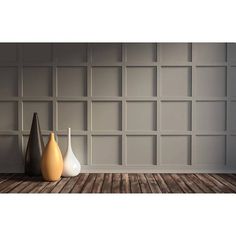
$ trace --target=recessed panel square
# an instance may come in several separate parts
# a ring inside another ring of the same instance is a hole
[[[230,43],[226,46],[228,46],[228,53],[227,58],[228,56],[228,61],[234,65],[236,65],[236,43]]]
[[[0,97],[13,97],[18,95],[18,81],[17,68],[13,67],[1,67],[0,70]]]
[[[224,131],[226,127],[226,106],[225,102],[217,102],[213,101],[215,102],[197,102],[196,112],[196,116],[197,130],[200,131],[213,131],[211,130],[218,131]]]
[[[11,136],[5,135],[7,136],[0,136],[0,154],[1,152],[0,159],[0,172],[3,173],[22,173],[24,170],[24,164],[22,155],[19,149],[18,138],[18,136]]]
[[[121,102],[108,102],[104,101],[106,102],[93,102],[92,105],[92,130],[121,130],[121,125],[122,127],[121,120]]]
[[[127,136],[127,164],[130,165],[154,165],[156,162],[156,137],[154,136]]]
[[[236,102],[231,102],[230,105],[230,129],[236,131]]]
[[[0,118],[0,130],[17,130],[18,128],[18,103],[16,102],[9,102],[1,101],[0,104],[0,109],[1,113]]]
[[[161,72],[161,95],[164,96],[191,96],[191,67],[162,67]]]
[[[136,96],[156,96],[157,92],[157,77],[156,68],[152,67],[128,67],[127,70],[127,96],[135,97]]]
[[[127,130],[156,130],[157,126],[156,107],[156,102],[127,102]]]
[[[121,163],[121,149],[121,136],[92,136],[92,164],[105,165],[120,165]]]
[[[54,45],[56,61],[58,65],[78,65],[87,61],[87,46],[86,44],[70,43],[64,43],[60,44],[56,44]]]
[[[52,72],[51,68],[47,67],[24,67],[23,72],[23,96],[33,96],[31,97],[38,96],[51,96],[52,94]]]
[[[229,93],[231,93],[228,95],[236,97],[236,67],[231,67],[229,77],[230,81],[229,79],[230,83],[230,89]]]
[[[93,67],[92,72],[92,96],[121,96],[122,86],[122,80],[121,76],[122,72],[120,67]]]
[[[0,46],[0,62],[13,62],[17,61],[17,44],[11,43],[1,43]]]
[[[197,159],[193,160],[193,164],[219,165],[223,165],[225,164],[226,152],[226,143],[225,136],[197,136],[196,139],[196,158]]]
[[[224,67],[198,67],[197,70],[197,87],[196,91],[198,97],[222,97],[226,96],[226,68]]]
[[[86,96],[87,94],[87,74],[86,67],[60,67],[57,69],[58,83],[58,96],[67,97]]]
[[[67,128],[71,128],[73,130],[87,130],[87,106],[86,102],[58,102],[58,130],[67,130]]]
[[[36,111],[38,114],[41,130],[52,130],[52,103],[50,102],[24,102],[23,105],[23,129],[29,131],[31,127],[33,116],[33,115]]]
[[[48,62],[52,61],[52,48],[51,44],[43,43],[26,43],[28,44],[23,44],[23,61],[26,62]]]
[[[197,43],[195,44],[196,52],[195,50],[196,59],[198,63],[209,62],[225,62],[226,60],[226,44],[224,43]]]
[[[164,130],[175,130],[190,131],[191,129],[191,103],[189,102],[171,102],[167,101],[169,102],[162,102],[161,105],[161,129]]]
[[[75,155],[79,161],[81,165],[86,165],[87,163],[87,141],[86,136],[76,136],[72,135],[71,137],[71,141],[72,149]],[[67,136],[58,136],[58,143],[63,156],[65,155],[67,150],[68,140]]]
[[[229,157],[227,159],[227,165],[229,165],[231,167],[235,167],[236,165],[236,154],[235,156],[236,150],[236,136],[235,135],[229,136],[229,144],[226,145],[229,145]]]
[[[161,164],[174,165],[188,165],[190,161],[191,155],[191,137],[189,136],[161,136]]]
[[[109,44],[109,43],[107,44],[102,43],[98,44],[92,44],[92,62],[95,63],[112,63],[121,62],[122,60],[122,51],[121,44],[113,44],[115,43]]]
[[[131,63],[151,63],[156,61],[157,57],[156,52],[157,54],[156,44],[152,43],[130,43],[128,44],[127,45],[127,61]]]
[[[191,49],[191,44],[189,43],[162,43],[161,46],[161,59],[163,63],[171,63],[186,62],[190,62],[192,58],[190,57],[192,56]]]

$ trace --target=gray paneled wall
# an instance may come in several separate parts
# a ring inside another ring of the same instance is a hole
[[[28,138],[33,112],[38,112],[42,131],[45,143],[51,130],[56,133],[58,142],[64,154],[67,142],[66,135],[67,126],[72,128],[72,140],[73,150],[81,162],[83,171],[122,172],[142,171],[147,172],[224,172],[236,170],[236,45],[221,43],[157,43],[126,44],[122,43],[102,44],[78,44],[0,44],[0,172],[23,172],[23,158]]]

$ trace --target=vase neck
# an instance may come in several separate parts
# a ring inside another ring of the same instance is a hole
[[[53,131],[51,134],[50,132],[50,136],[49,140],[51,141],[55,141],[55,137]]]
[[[68,149],[71,149],[71,130],[72,129],[68,128]]]

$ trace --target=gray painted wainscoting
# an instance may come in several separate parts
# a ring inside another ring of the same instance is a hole
[[[62,151],[64,154],[67,142],[66,135],[67,126],[72,128],[72,141],[73,149],[82,164],[82,172],[101,172],[235,172],[236,168],[236,45],[223,43],[129,43],[89,44],[83,43],[73,44],[0,44],[0,172],[23,172],[24,155],[32,119],[33,113],[38,112],[43,136],[46,144],[50,131],[54,131]]]

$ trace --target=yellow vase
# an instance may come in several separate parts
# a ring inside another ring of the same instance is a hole
[[[49,181],[56,181],[60,179],[62,174],[63,168],[63,160],[61,152],[57,143],[55,140],[54,135],[54,133],[51,133],[50,136],[49,140],[43,152],[41,166],[41,170],[44,180]]]

